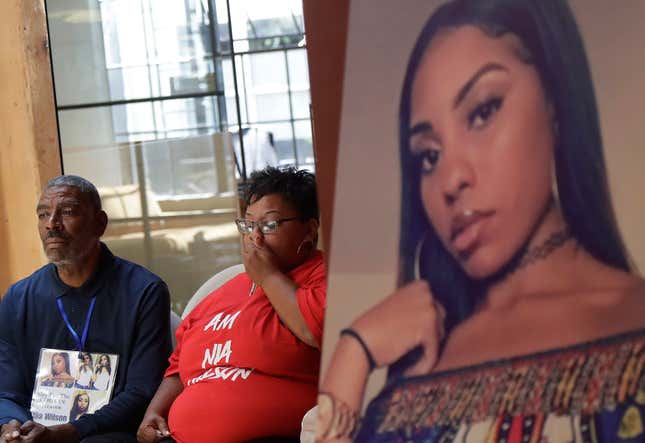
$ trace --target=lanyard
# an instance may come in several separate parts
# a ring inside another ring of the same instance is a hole
[[[96,299],[96,295],[91,298],[90,305],[87,314],[81,338],[80,339],[77,333],[72,326],[70,322],[63,306],[62,301],[60,297],[57,299],[57,303],[59,310],[68,329],[76,341],[79,352],[82,352],[87,338],[89,327],[90,319],[93,312],[94,307]]]

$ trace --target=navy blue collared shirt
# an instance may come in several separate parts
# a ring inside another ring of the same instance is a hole
[[[0,426],[14,418],[22,422],[31,418],[29,410],[41,348],[77,349],[77,343],[67,327],[57,306],[59,296],[71,324],[78,333],[82,331],[92,296],[96,296],[96,303],[91,319],[84,351],[94,353],[119,354],[118,366],[112,400],[93,414],[87,414],[72,422],[81,437],[99,433],[118,431],[134,432],[139,424],[147,406],[161,382],[171,348],[169,320],[169,293],[165,283],[145,268],[114,256],[105,245],[101,244],[102,251],[97,267],[90,278],[80,288],[72,288],[61,282],[54,264],[47,264],[30,276],[12,285],[0,303]]]

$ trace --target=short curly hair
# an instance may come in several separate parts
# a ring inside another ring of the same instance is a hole
[[[270,166],[252,173],[244,188],[243,198],[245,211],[251,203],[271,194],[278,194],[289,204],[297,210],[303,220],[314,219],[319,220],[319,211],[318,207],[315,175],[307,170],[299,170],[294,167],[278,168]]]

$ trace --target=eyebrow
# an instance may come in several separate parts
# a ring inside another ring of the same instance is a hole
[[[455,98],[453,104],[453,109],[459,106],[460,104],[480,78],[487,73],[493,71],[503,71],[508,72],[508,69],[497,63],[488,63],[479,69],[461,88]],[[408,131],[408,139],[409,139],[418,134],[423,133],[430,133],[434,132],[432,124],[428,121],[423,121],[411,127]]]
[[[66,198],[61,201],[58,206],[79,206],[83,203],[81,201],[75,198]],[[41,204],[38,204],[36,209],[37,211],[46,209],[51,207],[52,206],[48,204],[44,204],[40,203]]]
[[[408,138],[412,138],[415,135],[421,133],[429,133],[433,132],[433,128],[431,123],[427,121],[424,121],[414,125],[413,127],[409,129],[408,134]]]
[[[82,205],[82,201],[78,199],[74,198],[67,198],[62,200],[59,204],[59,206],[80,206]]]
[[[454,100],[453,105],[453,109],[459,106],[459,105],[477,82],[482,76],[489,72],[494,71],[503,71],[508,72],[508,69],[500,64],[496,63],[488,63],[479,69],[462,87],[459,91]]]
[[[280,212],[281,211],[272,209],[273,210],[269,210],[264,213],[263,216],[265,216],[269,214],[274,213],[280,214]],[[245,215],[245,217],[250,215],[253,216],[253,214],[247,211]]]

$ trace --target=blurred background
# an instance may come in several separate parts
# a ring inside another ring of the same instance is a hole
[[[169,283],[174,311],[181,314],[188,299],[201,284],[218,271],[241,261],[238,236],[233,220],[239,213],[238,187],[252,171],[274,164],[314,170],[305,30],[301,0],[46,0],[58,120],[64,173],[80,175],[92,181],[98,188],[111,222],[103,239],[115,254],[148,267]]]

